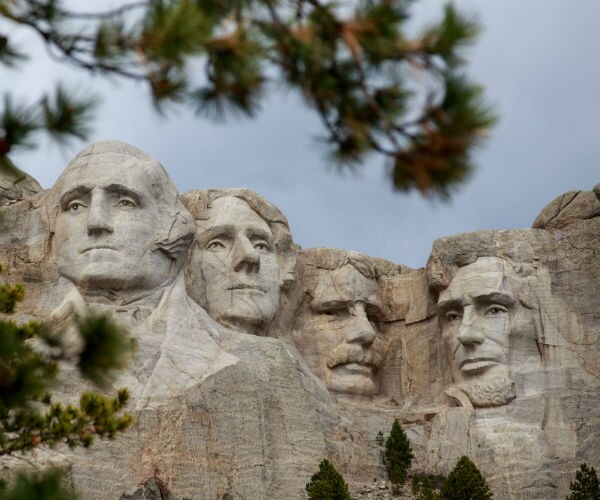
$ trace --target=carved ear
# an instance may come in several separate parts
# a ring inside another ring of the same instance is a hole
[[[203,308],[206,309],[207,305],[206,300],[206,281],[203,275],[201,266],[199,265],[200,255],[200,247],[198,242],[195,238],[191,244],[189,249],[185,266],[185,281],[188,294],[195,302]]]
[[[296,281],[297,275],[297,259],[296,250],[300,248],[293,243],[291,236],[287,227],[280,224],[275,224],[271,226],[274,239],[277,243],[277,247],[279,267],[279,283],[281,288],[285,289],[289,287]]]
[[[156,242],[157,247],[165,251],[173,260],[178,260],[181,256],[186,254],[187,250],[192,239],[195,225],[190,214],[182,207],[182,211],[175,212],[171,218],[171,223],[167,229],[160,235],[161,239]]]
[[[280,267],[279,274],[279,281],[280,287],[285,289],[291,286],[296,280],[297,275],[296,268],[296,256],[295,252],[291,251],[283,255],[279,255],[279,263]]]

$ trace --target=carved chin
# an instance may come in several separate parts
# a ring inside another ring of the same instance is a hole
[[[484,379],[467,384],[459,385],[460,389],[466,393],[474,407],[492,407],[505,405],[511,401],[516,397],[514,381],[510,378],[502,377],[492,377],[494,378]]]
[[[372,373],[358,373],[343,365],[335,368],[328,373],[327,382],[327,387],[330,391],[363,396],[372,396],[378,393],[379,388],[374,376]]]
[[[270,308],[267,310],[259,309],[254,305],[238,304],[237,307],[231,309],[225,312],[218,320],[223,323],[235,326],[242,330],[251,330],[265,326],[271,321],[274,315],[274,309]]]
[[[115,273],[114,265],[112,267],[110,262],[100,262],[89,264],[73,273],[68,270],[60,273],[64,276],[70,279],[79,286],[88,289],[117,290],[121,290],[126,282],[133,282],[140,281],[139,277],[129,277],[124,272],[120,273]]]

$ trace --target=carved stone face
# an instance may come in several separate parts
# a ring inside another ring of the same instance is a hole
[[[208,210],[208,221],[203,221],[197,232],[197,237],[200,253],[198,258],[205,287],[205,306],[210,316],[222,323],[233,326],[248,333],[258,333],[274,317],[279,303],[280,287],[280,277],[277,251],[273,235],[268,225],[244,200],[231,196],[227,196],[216,199]]]
[[[118,165],[108,165],[102,161],[102,153],[79,164],[70,166],[64,177],[59,195],[60,208],[56,223],[54,242],[60,275],[68,278],[80,287],[88,289],[111,290],[154,289],[170,278],[172,260],[166,254],[157,249],[155,242],[159,216],[154,198],[148,185],[147,166],[139,160],[133,158]]]
[[[459,269],[447,289],[441,293],[438,301],[439,313],[443,336],[452,357],[452,367],[455,381],[467,380],[498,375],[506,376],[508,372],[509,352],[511,329],[511,318],[520,306],[506,274],[504,262],[500,258],[484,257],[472,264]]]
[[[378,373],[382,363],[384,343],[375,321],[382,316],[376,280],[367,278],[351,265],[347,264],[334,271],[324,271],[320,278],[311,303],[311,310],[295,323],[294,340],[299,350],[315,374],[324,381],[330,391],[366,396],[372,396],[379,392]]]

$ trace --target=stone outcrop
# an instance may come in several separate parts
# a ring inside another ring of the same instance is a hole
[[[25,198],[29,198],[42,191],[40,184],[32,177],[15,166],[6,155],[0,158],[0,206],[7,205],[21,200]]]
[[[115,141],[90,145],[73,160],[51,190],[8,195],[1,217],[0,258],[7,269],[7,280],[24,282],[27,293],[14,318],[51,320],[68,332],[74,312],[106,311],[131,332],[139,347],[130,365],[113,385],[130,388],[136,424],[112,442],[97,441],[89,450],[39,450],[32,459],[66,468],[72,483],[86,499],[158,498],[224,500],[305,498],[304,486],[323,458],[329,458],[348,481],[356,498],[392,498],[377,433],[388,433],[394,418],[399,420],[412,443],[414,472],[447,475],[461,455],[468,454],[482,471],[497,499],[544,499],[564,496],[580,462],[599,465],[600,455],[600,211],[597,190],[567,193],[548,205],[536,219],[533,229],[482,231],[446,237],[435,242],[425,270],[342,250],[321,248],[301,250],[295,245],[285,216],[268,201],[248,189],[204,189],[178,195],[164,168],[140,150]],[[57,398],[74,401],[87,385],[67,363]],[[14,467],[8,458],[1,465],[8,476]]]

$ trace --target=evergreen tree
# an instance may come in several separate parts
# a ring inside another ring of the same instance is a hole
[[[492,494],[484,478],[481,473],[472,461],[466,456],[462,456],[450,473],[440,491],[441,500],[488,500],[492,498]]]
[[[133,421],[132,415],[120,413],[129,397],[126,389],[119,390],[114,398],[91,392],[82,392],[78,406],[61,404],[53,401],[51,391],[58,378],[59,368],[57,361],[66,357],[66,349],[62,341],[63,335],[44,323],[30,322],[19,324],[5,316],[0,319],[0,456],[22,454],[44,445],[51,447],[61,442],[71,446],[89,446],[96,436],[111,438],[128,427]],[[77,320],[78,333],[81,338],[81,347],[77,354],[79,372],[84,377],[98,385],[106,384],[114,370],[124,367],[131,351],[131,343],[126,333],[104,316],[91,316]],[[18,473],[12,485],[0,484],[0,497],[13,499],[35,499],[74,498],[73,493],[61,488],[60,471],[44,471],[34,474]],[[25,290],[21,284],[0,284],[0,313],[8,315],[14,312],[17,305],[24,298]]]
[[[479,31],[478,23],[462,14],[449,3],[438,21],[411,38],[405,32],[411,0],[358,0],[351,7],[327,0],[258,1],[246,0],[155,0],[147,2],[131,1],[113,9],[82,12],[73,10],[65,0],[0,0],[0,20],[5,27],[0,32],[0,69],[26,64],[27,56],[16,43],[26,30],[37,36],[58,59],[80,69],[102,75],[146,83],[155,106],[161,111],[167,103],[177,103],[208,117],[220,118],[232,113],[254,116],[271,82],[296,90],[321,119],[332,158],[344,167],[356,167],[373,153],[383,158],[389,169],[389,179],[395,189],[447,196],[452,187],[464,181],[473,168],[470,156],[496,118],[482,98],[482,88],[466,79],[461,49],[473,42]],[[0,104],[0,156],[35,144],[34,134],[45,131],[60,143],[86,137],[97,98],[75,94],[59,84],[56,89],[29,103],[18,102],[7,90]]]
[[[567,496],[565,500],[600,500],[600,484],[595,470],[593,467],[589,468],[584,462],[576,473],[576,477],[575,481],[570,483],[570,489],[572,494]]]
[[[319,465],[319,471],[312,476],[309,482],[306,486],[309,500],[351,500],[347,485],[342,475],[338,473],[334,467],[328,460],[324,459]]]
[[[394,486],[401,486],[406,482],[408,470],[411,465],[413,455],[410,443],[404,431],[397,420],[394,420],[390,434],[386,441],[385,448],[385,461],[390,480]]]

